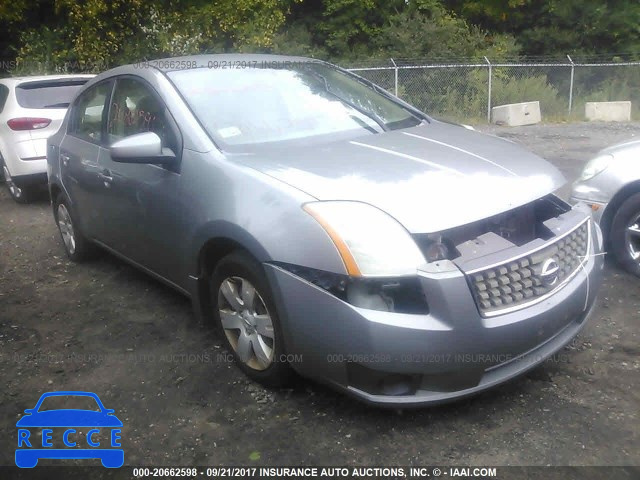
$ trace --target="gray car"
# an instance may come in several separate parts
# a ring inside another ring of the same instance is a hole
[[[599,224],[604,234],[606,244],[617,260],[628,271],[640,277],[640,140],[633,140],[609,147],[601,151],[587,163],[580,177],[573,185],[571,200],[575,202],[584,202],[590,206],[594,212],[594,218]]]
[[[215,323],[238,365],[249,377],[271,387],[285,384],[296,371],[374,404],[410,406],[442,402],[471,395],[520,375],[563,348],[585,325],[602,279],[601,234],[585,205],[572,208],[552,193],[566,182],[555,167],[510,142],[435,120],[365,80],[332,65],[305,58],[256,55],[219,55],[176,58],[116,68],[94,78],[74,101],[59,132],[50,139],[48,149],[49,182],[54,214],[69,258],[83,260],[97,244],[189,296],[198,317]]]

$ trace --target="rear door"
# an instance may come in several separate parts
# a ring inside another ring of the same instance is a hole
[[[66,133],[60,145],[59,157],[62,182],[70,198],[84,234],[92,238],[101,238],[106,228],[101,217],[101,193],[105,183],[100,165],[100,157],[105,155],[105,131],[107,108],[113,82],[107,81],[93,86],[81,94],[74,103],[71,110]]]

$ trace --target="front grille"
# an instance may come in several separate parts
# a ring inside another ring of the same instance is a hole
[[[506,262],[473,272],[468,275],[476,302],[482,316],[491,316],[516,310],[540,300],[545,296],[562,287],[577,271],[586,258],[589,247],[589,221],[585,222],[569,233],[543,248]]]

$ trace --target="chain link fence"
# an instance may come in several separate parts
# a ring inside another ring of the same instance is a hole
[[[546,62],[542,61],[493,63],[486,56],[482,61],[449,63],[441,62],[397,63],[391,58],[388,66],[359,66],[349,70],[383,87],[392,93],[435,117],[467,123],[477,123],[491,121],[491,107],[507,104],[534,101],[539,101],[543,120],[551,121],[572,120],[584,120],[585,103],[593,101],[632,101],[632,119],[640,119],[640,61],[623,61],[612,63],[576,61],[567,56],[566,61]]]

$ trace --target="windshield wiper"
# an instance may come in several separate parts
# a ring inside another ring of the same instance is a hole
[[[421,125],[423,122],[432,123],[428,116],[411,105],[392,95],[388,91],[365,78],[362,77],[346,70],[339,69],[356,81],[371,88],[381,95],[397,104],[400,100],[399,106],[409,113],[411,116],[420,121]]]
[[[374,112],[361,107],[354,103],[342,97],[331,90],[327,80],[324,76],[317,72],[309,71],[309,73],[322,81],[326,92],[339,100],[353,109],[376,122],[383,132],[389,131],[389,129],[379,115]]]
[[[349,114],[350,119],[351,118],[355,121],[365,129],[375,134],[379,133],[378,131],[359,117],[355,115]]]
[[[367,110],[361,107],[356,104],[345,99],[331,91],[327,89],[327,93],[333,96],[351,108],[355,110],[365,116],[371,119],[380,127],[383,132],[389,131],[389,129],[386,125],[384,121],[375,112]]]

